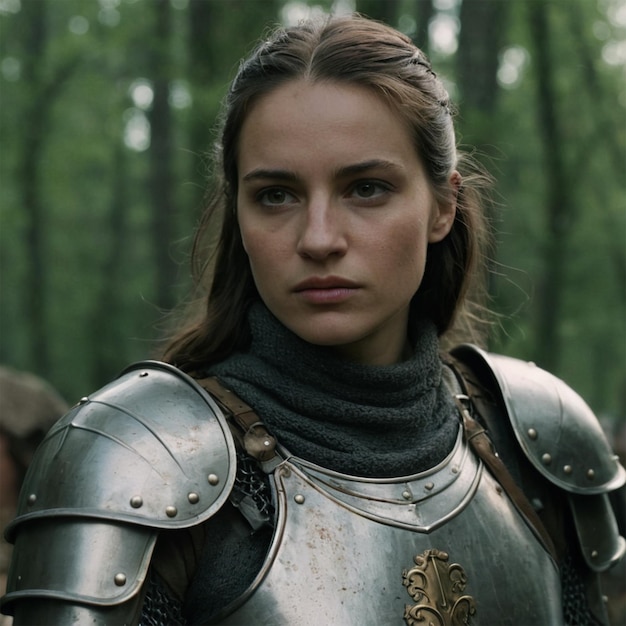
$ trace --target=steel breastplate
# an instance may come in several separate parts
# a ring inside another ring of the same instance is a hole
[[[373,626],[432,623],[437,625],[460,624],[482,625],[563,624],[559,570],[499,486],[459,435],[455,448],[443,462],[432,470],[408,477],[388,479],[365,479],[335,473],[295,458],[284,460],[276,469],[273,476],[278,508],[277,527],[264,566],[249,590],[214,623],[226,625],[345,625]]]

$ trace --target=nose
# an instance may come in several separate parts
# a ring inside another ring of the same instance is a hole
[[[339,207],[334,206],[331,200],[320,197],[309,202],[307,209],[303,214],[303,220],[297,243],[297,251],[300,256],[316,260],[322,260],[334,255],[341,256],[347,251],[347,242],[345,229]]]

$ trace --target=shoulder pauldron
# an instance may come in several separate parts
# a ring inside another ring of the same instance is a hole
[[[595,415],[581,397],[557,377],[529,362],[486,352],[474,346],[466,344],[457,347],[451,353],[453,357],[467,366],[478,380],[495,398],[508,417],[516,440],[524,455],[541,475],[568,494],[583,554],[589,566],[597,572],[607,568],[624,554],[626,543],[619,533],[607,494],[623,486],[626,481],[626,472],[613,452]]]
[[[181,371],[164,363],[148,361],[130,367],[108,386],[83,399],[51,429],[32,462],[21,492],[17,518],[7,530],[7,538],[16,544],[5,604],[24,598],[48,598],[103,606],[117,604],[135,595],[143,582],[158,530],[184,528],[200,523],[214,514],[229,497],[236,474],[234,441],[220,409],[205,390]],[[34,569],[34,561],[43,565]]]

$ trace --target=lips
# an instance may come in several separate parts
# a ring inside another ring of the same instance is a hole
[[[350,280],[339,277],[331,276],[326,277],[312,277],[305,280],[300,283],[294,288],[294,292],[304,299],[307,303],[317,305],[334,305],[343,303],[347,300],[359,289],[359,285]]]
[[[352,281],[339,277],[330,276],[326,277],[312,277],[307,279],[296,285],[294,289],[295,292],[300,292],[310,290],[324,290],[347,289],[355,289],[359,286]]]

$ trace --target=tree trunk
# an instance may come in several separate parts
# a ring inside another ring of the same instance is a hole
[[[610,156],[611,168],[615,179],[622,182],[622,190],[625,180],[626,162],[624,150],[615,131],[619,123],[623,123],[623,109],[618,109],[617,116],[612,97],[608,96],[599,76],[584,26],[584,17],[581,13],[580,3],[574,2],[567,11],[573,37],[577,41],[576,52],[583,77],[588,86],[584,93],[590,96],[590,106],[599,112],[594,117],[595,126],[591,144],[587,142],[581,145],[575,161],[570,167],[572,172],[581,171],[596,152],[604,151]],[[621,240],[609,234],[619,232],[622,226],[611,211],[606,210],[601,213],[608,234],[606,239],[608,246],[607,252],[611,257],[617,278],[615,296],[626,306],[626,251]],[[609,207],[611,202],[605,185],[595,185],[598,206]]]
[[[457,82],[460,94],[459,101],[462,114],[461,132],[464,142],[476,148],[476,159],[489,161],[489,149],[497,143],[493,122],[496,113],[500,88],[497,81],[498,59],[502,45],[510,8],[508,2],[477,0],[462,0],[460,16],[461,26],[458,51],[456,55],[457,71]],[[487,291],[493,296],[496,288],[494,267],[490,267],[488,273]],[[491,203],[484,207],[489,222],[495,225],[499,220]],[[496,258],[495,241],[491,253]],[[483,164],[490,170],[490,162]]]
[[[176,236],[176,215],[173,197],[172,148],[173,122],[169,99],[170,68],[171,13],[169,0],[155,0],[155,43],[152,53],[151,66],[154,94],[153,102],[149,117],[151,126],[149,193],[152,213],[152,237],[156,277],[156,291],[155,300],[158,306],[165,309],[171,308],[174,303],[174,288],[177,272],[176,266],[170,254],[170,247]]]
[[[499,87],[497,82],[498,56],[501,49],[508,16],[509,2],[477,0],[463,0],[460,15],[461,26],[457,56],[457,80],[460,92],[460,101],[464,119],[471,115],[474,122],[478,124],[475,136],[467,137],[467,141],[482,150],[491,143],[493,115],[497,105]],[[472,128],[473,124],[467,123],[467,128]]]
[[[47,16],[47,2],[35,3],[25,3],[22,9],[24,24],[26,48],[24,56],[23,69],[23,81],[32,86],[32,96],[28,99],[23,116],[23,148],[20,156],[18,174],[23,207],[27,216],[26,245],[27,251],[26,304],[26,315],[31,354],[30,359],[33,370],[41,374],[47,374],[50,359],[49,354],[46,327],[46,271],[44,247],[44,214],[41,198],[40,168],[44,129],[47,122],[47,111],[48,103],[43,102],[41,96],[44,91],[41,73],[41,60],[44,56],[48,36],[46,20]],[[39,110],[38,106],[43,106],[43,110]]]
[[[208,87],[216,82],[215,75],[218,69],[218,62],[215,56],[217,52],[214,40],[213,26],[216,20],[215,13],[215,5],[213,0],[189,0],[189,72],[193,102],[193,111],[188,132],[190,151],[193,156],[191,178],[197,191],[192,201],[194,209],[200,205],[206,184],[207,173],[204,156],[209,148],[210,134],[217,111]]]
[[[533,43],[537,83],[537,117],[545,153],[546,175],[546,233],[543,250],[543,274],[539,289],[539,311],[536,353],[538,360],[545,369],[558,370],[561,348],[560,344],[559,325],[562,315],[562,294],[565,278],[565,260],[569,233],[571,229],[571,200],[562,149],[564,141],[556,106],[557,96],[554,89],[556,74],[549,45],[548,6],[544,0],[528,4],[530,30]]]
[[[119,284],[123,279],[120,270],[126,244],[128,206],[126,149],[119,140],[116,146],[113,157],[113,188],[109,211],[109,226],[107,230],[109,238],[109,249],[102,268],[99,294],[95,301],[92,317],[93,336],[99,337],[95,347],[95,357],[92,361],[94,370],[91,378],[95,381],[110,380],[120,366],[120,355],[114,352],[114,346],[120,346],[122,341],[127,341],[126,337],[120,337],[120,319],[124,319],[124,313],[121,309]]]
[[[194,209],[202,203],[208,173],[206,165],[210,142],[219,110],[219,98],[215,97],[216,89],[225,90],[236,66],[237,61],[247,54],[254,42],[258,40],[269,23],[275,22],[280,9],[283,5],[282,0],[227,0],[189,0],[189,71],[193,100],[193,112],[189,129],[189,140],[190,150],[194,158],[191,176],[198,191],[192,202]]]
[[[623,129],[624,116],[622,107],[615,107],[612,98],[608,97],[601,82],[589,43],[585,25],[585,17],[581,12],[580,2],[572,2],[567,12],[573,38],[577,43],[574,51],[579,61],[576,65],[581,68],[581,75],[587,86],[584,92],[591,97],[591,106],[599,112],[593,117],[598,130],[594,134],[595,140],[591,149],[604,151],[610,155],[615,175],[623,180],[625,169],[624,151],[614,131],[621,123]],[[584,167],[586,161],[590,158],[590,146],[585,144],[582,148],[577,163],[573,166],[573,170]]]

